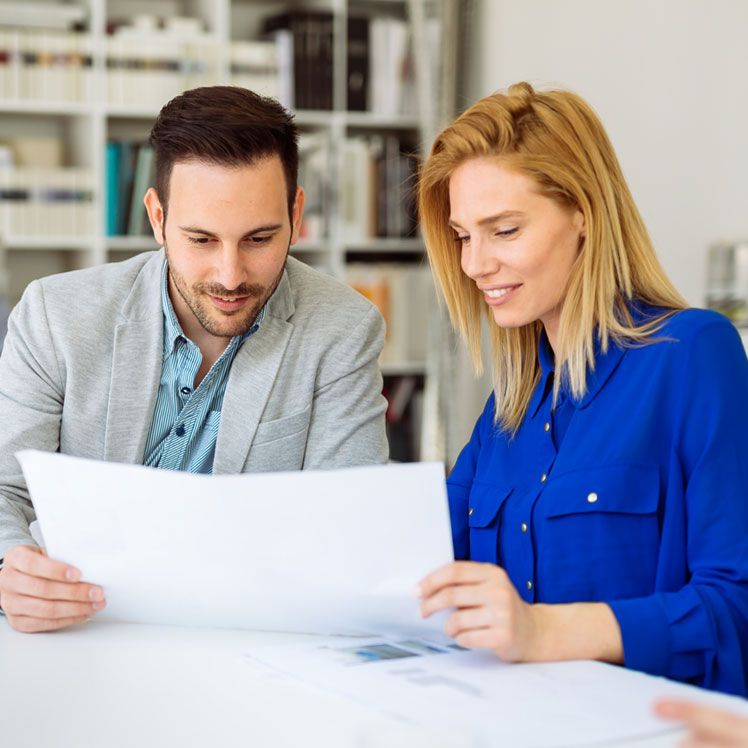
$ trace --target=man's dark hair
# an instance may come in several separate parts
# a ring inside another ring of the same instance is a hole
[[[155,187],[166,216],[170,177],[174,164],[181,161],[196,160],[227,166],[250,165],[265,157],[278,155],[282,163],[287,188],[289,216],[291,216],[297,187],[298,169],[298,130],[291,115],[274,99],[263,97],[245,88],[229,86],[210,86],[189,90],[174,98],[162,108],[150,134],[149,141],[155,151]]]

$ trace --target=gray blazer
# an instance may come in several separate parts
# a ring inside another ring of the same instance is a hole
[[[163,327],[160,287],[164,250],[145,253],[124,262],[75,271],[32,282],[10,316],[7,336],[0,361],[0,558],[14,544],[31,542],[27,524],[35,518],[15,452],[28,447],[102,460],[141,464],[157,397],[162,365]],[[385,406],[378,360],[384,341],[384,323],[376,307],[344,284],[289,257],[282,280],[271,298],[259,331],[244,342],[233,362],[227,383],[215,453],[214,473],[229,473],[331,468],[385,462],[388,455],[384,418]]]

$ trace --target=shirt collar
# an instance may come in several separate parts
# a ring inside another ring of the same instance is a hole
[[[607,351],[603,352],[599,338],[596,332],[594,343],[594,369],[588,366],[586,378],[587,390],[581,398],[574,398],[568,391],[568,387],[562,380],[561,391],[576,408],[586,408],[601,390],[618,365],[625,352],[624,348],[610,340]],[[555,375],[555,367],[554,354],[544,330],[539,340],[538,353],[538,360],[541,370],[541,377],[538,385],[529,404],[528,411],[531,417],[535,418],[541,405],[550,394],[552,387],[552,379],[551,375]]]
[[[549,395],[552,384],[555,367],[553,351],[547,338],[545,330],[543,330],[539,339],[538,352],[538,361],[540,366],[541,374],[540,380],[534,392],[528,407],[528,413],[534,419],[541,405]]]
[[[165,258],[163,265],[161,283],[161,292],[162,308],[164,316],[164,355],[168,354],[174,347],[180,337],[188,342],[192,342],[184,333],[174,311],[168,292],[168,262]],[[235,336],[228,344],[232,345],[238,338],[237,346],[258,330],[266,315],[267,307],[267,302],[260,311],[250,329],[241,336]]]

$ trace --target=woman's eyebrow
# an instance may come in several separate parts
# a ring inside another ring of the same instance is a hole
[[[511,218],[523,217],[525,214],[520,211],[513,210],[509,210],[490,216],[481,219],[477,222],[479,226],[494,223],[501,220],[505,220]],[[458,222],[451,218],[449,220],[449,225],[454,228],[462,228]]]

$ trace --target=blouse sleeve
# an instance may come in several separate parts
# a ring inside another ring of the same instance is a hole
[[[626,666],[736,694],[747,694],[748,654],[748,361],[738,334],[728,321],[716,315],[693,335],[683,367],[681,381],[673,383],[676,415],[673,458],[682,477],[686,512],[685,535],[689,580],[680,590],[632,599],[608,601],[621,628]]]

